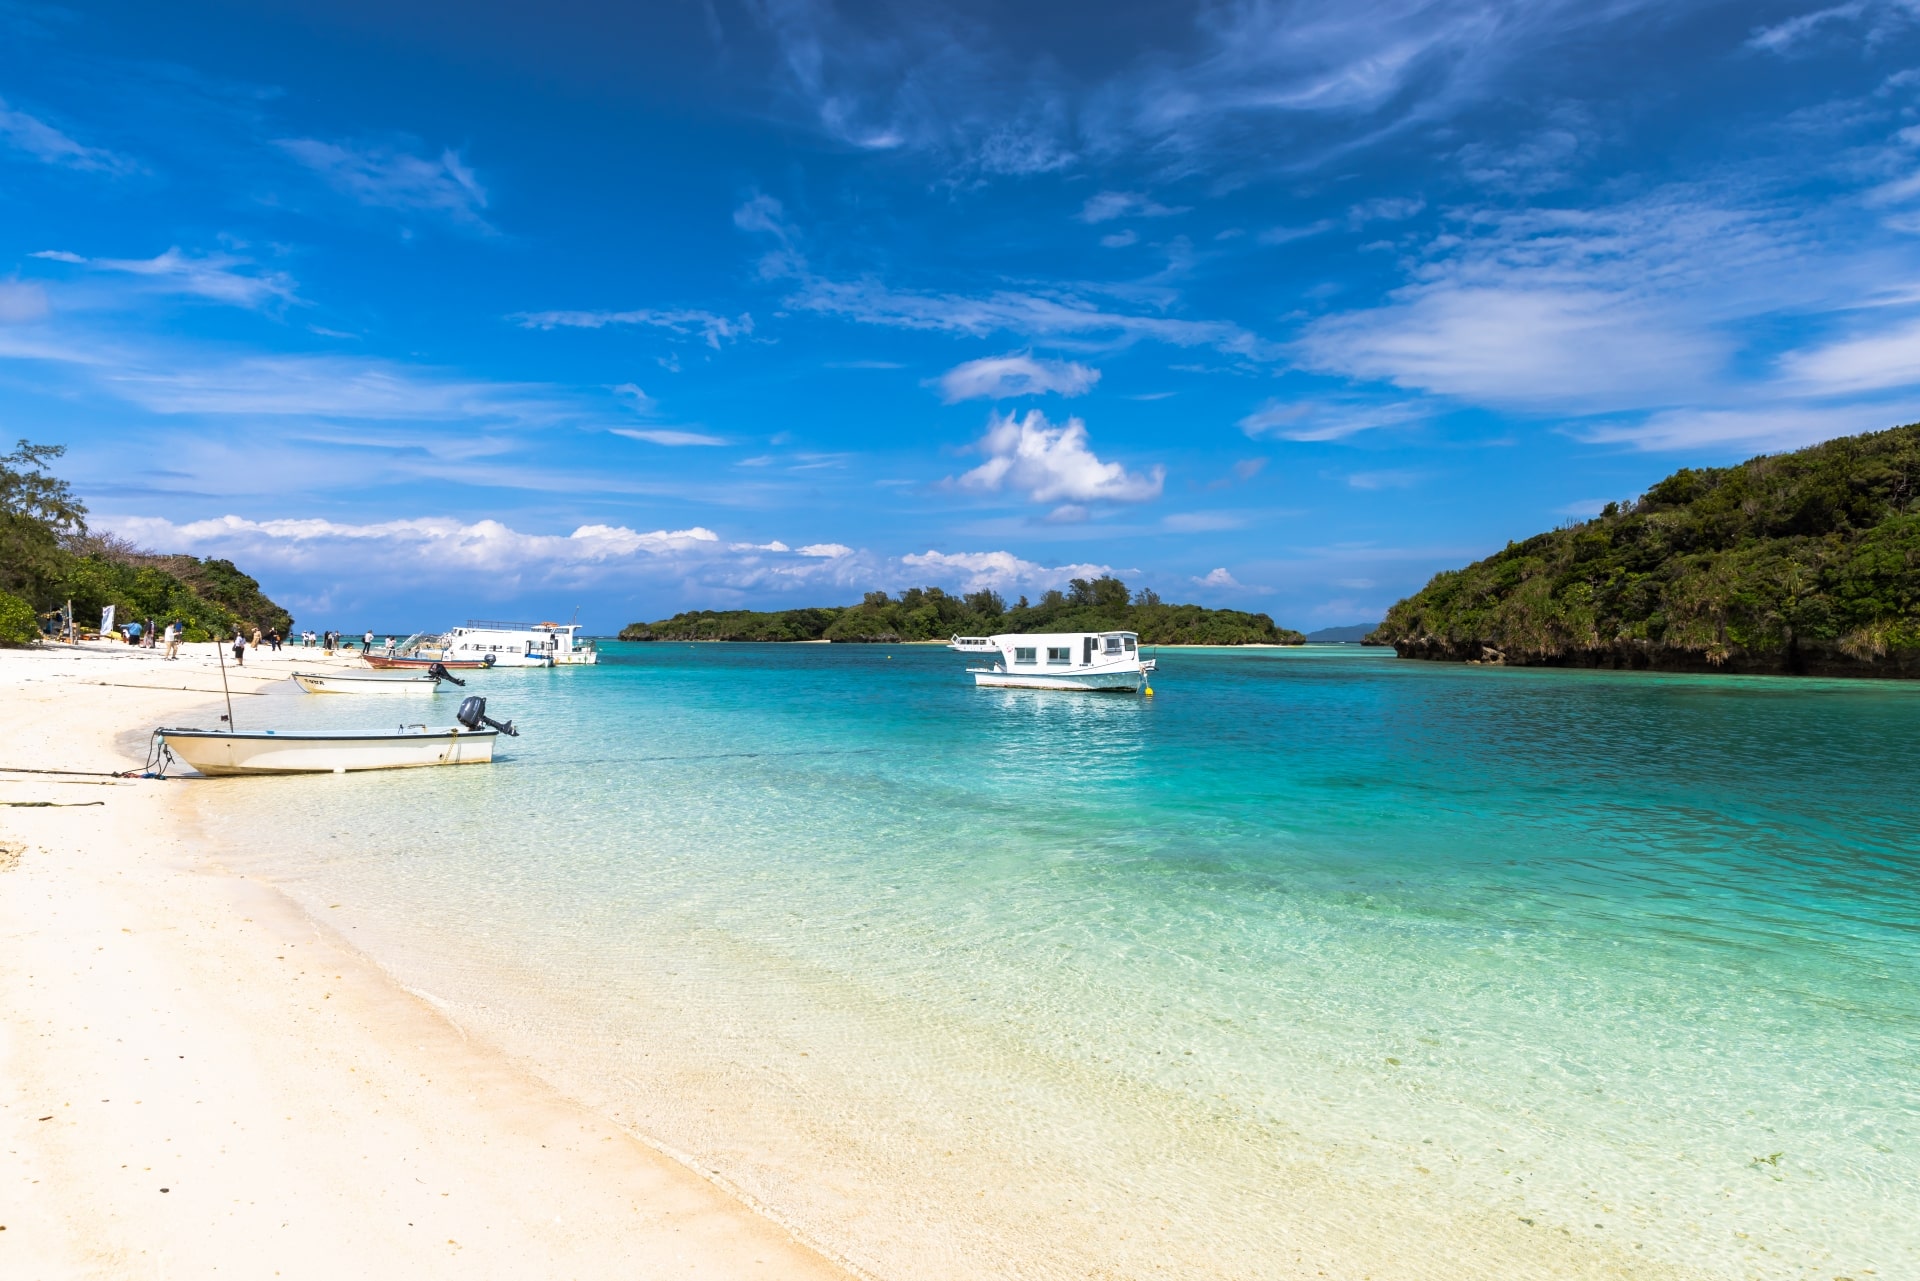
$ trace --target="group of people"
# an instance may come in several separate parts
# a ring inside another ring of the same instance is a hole
[[[168,621],[163,628],[157,629],[154,621],[148,620],[144,623],[137,621],[129,623],[122,629],[129,645],[151,649],[157,645],[164,645],[164,658],[170,660],[178,658],[178,648],[185,631],[185,623],[178,620]]]
[[[310,629],[302,632],[300,638],[303,647],[311,648],[317,645],[329,654],[338,649],[352,650],[353,642],[352,638],[343,638],[342,632],[334,631],[316,632]],[[364,634],[362,640],[363,652],[371,653],[375,641],[374,633],[369,629]],[[387,648],[390,653],[393,646],[393,640],[390,636],[387,640]]]
[[[252,629],[250,642],[243,627],[237,627],[231,645],[236,665],[244,666],[245,654],[248,648],[258,649],[264,645],[270,648],[271,652],[277,652],[281,649],[282,639],[277,629],[269,629],[264,635],[257,626]]]

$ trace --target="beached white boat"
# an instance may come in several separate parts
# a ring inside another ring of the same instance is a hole
[[[518,735],[511,722],[502,723],[485,715],[485,699],[470,696],[462,702],[453,726],[404,725],[392,730],[363,732],[328,730],[305,731],[162,728],[154,732],[171,756],[206,776],[289,773],[336,773],[492,762],[496,739],[502,734]]]
[[[1137,693],[1142,688],[1157,662],[1140,656],[1137,633],[1121,631],[1091,633],[1004,634],[987,637],[953,637],[948,647],[956,652],[994,658],[993,665],[966,669],[980,686]]]
[[[362,672],[306,673],[296,671],[291,678],[307,693],[324,694],[431,695],[439,690],[441,677],[427,673],[403,672],[389,675]]]

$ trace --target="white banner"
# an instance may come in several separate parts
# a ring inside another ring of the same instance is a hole
[[[103,608],[100,628],[100,632],[103,637],[111,634],[113,630],[116,606],[108,605]]]

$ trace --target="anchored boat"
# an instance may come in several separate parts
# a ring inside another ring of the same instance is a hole
[[[292,678],[306,693],[329,694],[428,695],[437,692],[442,682],[463,686],[465,682],[452,676],[443,663],[434,660],[418,673],[408,672],[392,675],[355,671],[324,673],[293,672]]]
[[[495,742],[501,734],[518,735],[511,721],[502,723],[487,716],[485,699],[471,696],[463,701],[453,726],[403,725],[394,730],[363,732],[162,728],[154,732],[170,756],[207,776],[286,773],[336,773],[492,762]]]
[[[598,654],[593,642],[578,637],[579,625],[544,622],[532,624],[471,619],[466,625],[452,629],[443,638],[443,655],[450,661],[489,661],[499,667],[577,666],[597,664]]]
[[[1137,693],[1146,683],[1147,675],[1155,669],[1157,660],[1140,657],[1137,633],[1124,631],[1033,634],[1004,634],[987,637],[952,636],[949,650],[996,660],[989,666],[967,668],[980,686]]]

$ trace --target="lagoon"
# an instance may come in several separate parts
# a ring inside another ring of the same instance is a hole
[[[195,789],[208,831],[460,1024],[861,1268],[883,1277],[1621,1275],[1729,1277],[1920,1276],[1920,778],[1920,689],[1901,684],[1440,666],[1348,646],[1162,652],[1154,699],[973,688],[962,657],[929,647],[605,644],[599,668],[481,673],[470,686],[524,731],[491,768],[208,782]],[[240,709],[292,728],[389,718],[346,699],[284,697]]]

